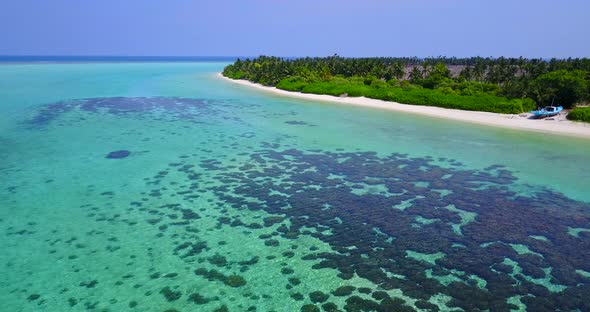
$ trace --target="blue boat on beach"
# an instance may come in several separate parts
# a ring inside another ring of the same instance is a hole
[[[553,116],[557,115],[563,110],[563,106],[548,106],[547,107],[537,110],[533,111],[529,111],[534,115],[535,118],[541,118]]]

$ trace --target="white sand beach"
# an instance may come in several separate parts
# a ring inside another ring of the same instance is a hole
[[[565,119],[565,114],[540,120],[534,119],[530,119],[531,113],[515,114],[503,114],[483,112],[458,110],[427,106],[403,104],[374,99],[363,97],[339,97],[328,95],[306,94],[304,93],[281,90],[274,87],[269,87],[243,80],[236,80],[225,77],[219,73],[218,77],[230,82],[254,88],[278,95],[316,101],[324,101],[344,105],[351,105],[382,109],[430,116],[449,119],[478,124],[522,130],[556,134],[590,139],[590,124],[581,122],[576,122]]]

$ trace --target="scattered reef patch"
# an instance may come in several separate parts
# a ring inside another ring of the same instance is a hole
[[[126,150],[117,150],[119,151],[115,151],[108,153],[105,157],[105,158],[112,159],[119,159],[128,157],[130,155],[130,151]]]
[[[66,100],[42,106],[31,119],[27,120],[26,123],[29,127],[43,127],[62,117],[67,113],[76,112],[80,112],[94,114],[106,114],[124,117],[130,117],[139,118],[144,114],[157,112],[159,117],[153,116],[151,117],[163,121],[171,121],[180,120],[201,123],[204,116],[216,116],[220,114],[223,102],[218,100],[184,98],[174,97],[105,97],[103,98],[93,98]],[[75,121],[79,122],[85,119],[76,117]]]
[[[568,307],[590,310],[590,304],[580,298],[590,296],[589,278],[575,272],[590,270],[590,239],[570,235],[571,228],[582,228],[590,222],[590,205],[575,201],[548,189],[537,190],[526,197],[512,190],[517,181],[510,171],[498,165],[480,170],[467,170],[452,160],[436,160],[429,157],[411,158],[401,154],[382,156],[369,152],[304,151],[293,149],[279,151],[275,148],[249,154],[252,160],[235,172],[222,167],[208,169],[225,185],[209,187],[217,196],[236,209],[263,210],[282,219],[265,219],[264,226],[287,222],[278,227],[276,233],[284,239],[295,240],[302,232],[328,243],[335,253],[311,252],[302,259],[317,262],[312,269],[332,268],[340,271],[339,276],[345,280],[357,275],[379,285],[378,289],[359,288],[358,293],[371,294],[370,298],[355,296],[355,287],[343,286],[331,291],[334,297],[346,297],[345,311],[412,311],[411,307],[402,299],[390,297],[388,290],[401,289],[405,295],[416,299],[424,309],[436,310],[428,300],[441,294],[450,298],[446,306],[467,310],[508,310],[514,307],[508,300],[518,295],[526,299],[526,305],[540,311],[547,307]],[[326,303],[331,294],[316,291],[309,293],[310,301],[319,304]],[[272,236],[260,235],[267,247],[278,247],[284,244]],[[221,223],[234,227],[252,228],[249,224],[229,219]],[[315,310],[319,306],[307,304],[301,310]],[[294,273],[286,266],[281,272],[288,275]],[[294,292],[292,299],[302,300],[300,294]],[[437,220],[417,224],[415,220]],[[535,239],[541,235],[548,240]],[[289,283],[288,290],[296,283]]]

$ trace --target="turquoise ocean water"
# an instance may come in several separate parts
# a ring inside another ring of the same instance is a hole
[[[300,100],[268,94],[217,78],[226,62],[32,63],[0,65],[0,243],[0,311],[508,311],[512,310],[549,311],[589,311],[590,284],[590,180],[586,164],[590,163],[590,144],[587,140],[494,128],[406,114]]]

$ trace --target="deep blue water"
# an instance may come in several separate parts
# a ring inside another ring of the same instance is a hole
[[[246,58],[243,56],[95,56],[91,55],[73,56],[40,55],[0,55],[0,63],[19,63],[42,62],[70,63],[87,62],[232,62],[239,58]]]

